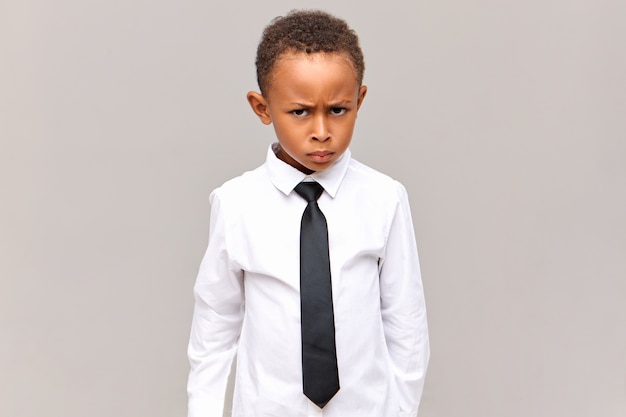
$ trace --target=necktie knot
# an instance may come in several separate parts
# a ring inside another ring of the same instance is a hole
[[[316,201],[324,191],[323,187],[319,183],[315,182],[301,182],[295,187],[295,191],[304,199],[309,203]]]

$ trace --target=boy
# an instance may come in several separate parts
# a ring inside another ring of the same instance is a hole
[[[319,417],[416,417],[429,355],[425,307],[412,222],[406,193],[403,185],[353,160],[348,149],[358,111],[368,90],[362,83],[364,63],[357,36],[344,21],[322,12],[294,11],[273,21],[265,30],[257,52],[256,66],[260,93],[248,92],[248,102],[263,124],[273,124],[278,142],[269,147],[265,164],[226,183],[211,194],[211,222],[209,243],[195,285],[196,301],[189,347],[191,370],[188,384],[190,417],[221,417],[232,360],[237,355],[232,416]]]

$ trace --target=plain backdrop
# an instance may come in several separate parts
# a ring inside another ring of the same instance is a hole
[[[352,148],[355,158],[404,182],[410,193],[429,313],[433,353],[419,417],[624,417],[626,413],[626,47],[626,3],[621,0],[434,1],[298,1],[232,2],[189,0],[0,0],[0,417],[157,417],[186,416],[186,348],[193,304],[192,287],[208,236],[209,192],[224,181],[262,163],[274,131],[259,122],[248,107],[244,94],[255,88],[254,55],[262,29],[274,17],[297,7],[323,8],[348,20],[360,35],[366,58],[365,82],[370,90],[360,113]]]

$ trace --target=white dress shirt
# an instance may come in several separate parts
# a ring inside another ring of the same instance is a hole
[[[309,179],[305,174],[278,159],[270,146],[266,162],[255,170],[229,181],[211,193],[211,217],[208,248],[201,264],[194,290],[196,300],[188,352],[191,366],[188,383],[189,417],[221,417],[233,358],[237,357],[232,415],[236,417],[303,417],[314,416],[337,417],[416,417],[429,356],[426,313],[415,238],[406,190],[400,183],[352,159],[349,150],[331,167],[308,176],[325,187],[317,203],[327,218],[340,390],[322,410],[302,393],[299,276],[299,237],[301,217],[307,202],[292,190],[299,182]]]

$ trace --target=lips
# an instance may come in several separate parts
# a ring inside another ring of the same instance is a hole
[[[329,151],[318,151],[310,153],[307,155],[315,162],[321,163],[328,162],[333,157],[334,153],[335,152]]]

